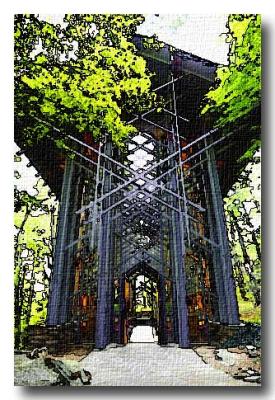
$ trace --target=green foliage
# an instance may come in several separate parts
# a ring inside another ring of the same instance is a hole
[[[248,116],[251,111],[260,106],[261,97],[260,93],[261,85],[261,19],[260,15],[246,14],[233,14],[229,16],[227,26],[228,30],[227,39],[229,43],[229,48],[228,65],[218,67],[214,87],[210,90],[206,96],[206,102],[201,114],[209,113],[215,115],[215,122],[216,126],[222,127]]]
[[[241,320],[248,322],[253,323],[261,324],[261,306],[255,306],[253,299],[247,300],[243,300],[242,296],[241,296],[239,288],[237,288],[237,297],[239,309]]]
[[[227,39],[229,46],[228,65],[218,67],[214,85],[206,95],[202,113],[213,118],[215,126],[225,131],[229,126],[243,123],[246,119],[250,120],[246,132],[255,134],[260,131],[259,121],[253,122],[248,118],[255,109],[259,108],[261,100],[261,20],[260,15],[246,14],[233,14],[229,16],[227,26],[228,30]],[[260,292],[261,276],[261,247],[260,224],[260,161],[259,156],[260,140],[251,137],[250,145],[239,161],[247,165],[225,200],[225,209],[232,255],[235,279],[237,286],[237,293],[241,316],[243,320],[254,322],[260,322],[260,311],[261,296]]]
[[[43,181],[40,177],[35,187],[38,193],[34,196],[24,190],[20,191],[15,189],[15,210],[14,219],[15,233],[14,282],[15,324],[15,348],[24,346],[24,340],[28,326],[45,322],[52,259],[53,239],[55,232],[57,213],[57,204],[54,197],[48,194],[49,188],[45,186]]]
[[[256,151],[260,149],[261,143],[259,139],[253,139],[251,142],[251,144],[247,151],[240,157],[239,161],[242,162],[247,162],[251,161]]]
[[[137,26],[143,22],[143,17],[136,14],[131,15],[74,14],[65,16],[62,26],[43,21],[33,15],[15,15],[15,107],[17,116],[28,121],[24,126],[25,143],[31,144],[52,133],[50,127],[34,119],[29,124],[30,116],[44,120],[63,131],[80,135],[84,132],[91,132],[94,138],[100,138],[106,134],[111,136],[115,144],[121,145],[126,137],[135,131],[134,127],[125,123],[126,113],[138,113],[151,107],[155,99],[155,94],[150,92],[151,83],[145,60],[137,55],[137,51],[131,40]]]
[[[233,262],[234,274],[237,287],[237,293],[240,311],[241,319],[252,322],[260,322],[261,286],[261,243],[260,220],[260,161],[259,152],[254,152],[252,159],[245,168],[225,200],[225,210],[232,256]]]
[[[165,46],[164,42],[160,41],[156,35],[154,35],[150,37],[144,37],[142,43],[144,49],[151,49],[157,51],[158,51]]]
[[[14,193],[14,209],[15,213],[19,213],[21,211],[25,208],[29,208],[31,210],[35,211],[40,209],[40,208],[46,211],[47,211],[47,205],[43,205],[44,199],[40,199],[35,196],[30,195],[27,191],[20,191],[15,188]]]

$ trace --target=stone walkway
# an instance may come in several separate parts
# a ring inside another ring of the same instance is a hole
[[[87,369],[92,373],[92,386],[258,386],[257,384],[253,384],[234,379],[222,371],[216,369],[209,365],[204,363],[200,357],[191,349],[181,349],[177,347],[163,347],[159,346],[155,343],[131,343],[123,347],[110,347],[102,351],[93,351],[84,359],[80,363],[80,367]]]

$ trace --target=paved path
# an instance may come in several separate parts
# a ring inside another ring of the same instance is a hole
[[[81,367],[89,370],[92,374],[92,386],[252,386],[257,385],[236,380],[225,373],[206,364],[202,360],[192,349],[180,349],[176,347],[163,347],[159,346],[155,343],[131,343],[124,347],[109,348],[102,351],[92,351],[86,358],[81,361]]]

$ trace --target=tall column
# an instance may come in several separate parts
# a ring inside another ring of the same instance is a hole
[[[225,301],[226,294],[223,277],[223,272],[220,266],[220,250],[214,244],[211,245],[212,259],[212,265],[213,277],[215,285],[215,291],[216,299],[213,305],[214,309],[214,315],[213,317],[215,322],[227,323],[227,305]],[[209,235],[211,242],[218,244],[218,239],[215,227],[215,217],[213,213],[211,190],[207,181],[207,179],[204,179],[204,184],[205,196],[207,212],[207,221],[209,229]],[[204,176],[206,175],[206,171],[204,171]]]
[[[102,216],[100,237],[100,242],[98,247],[99,253],[98,279],[97,292],[97,308],[96,323],[95,346],[98,349],[103,349],[107,346],[108,342],[107,323],[108,325],[108,295],[109,279],[108,256],[110,251],[109,247],[110,237],[110,224],[111,222],[108,213]]]
[[[163,244],[164,246],[163,240],[164,242],[163,222],[163,218],[161,216],[160,225],[161,223],[160,232],[160,259],[159,280],[158,284],[159,296],[159,344],[162,345],[166,345],[168,341],[167,339],[166,324],[166,295],[165,288],[164,265],[164,251]]]
[[[119,272],[120,276],[119,283],[120,287],[119,294],[119,327],[118,336],[119,344],[124,344],[124,327],[126,316],[126,312],[125,291],[125,271],[126,267],[125,260],[126,258],[125,249],[123,245],[123,240],[121,235],[120,238],[120,270]],[[120,230],[122,230],[122,226],[120,225]],[[121,220],[120,223],[121,224]]]
[[[172,268],[173,272],[174,279],[173,279],[176,291],[177,309],[178,339],[179,347],[184,348],[189,347],[189,336],[188,317],[188,313],[186,301],[186,281],[184,267],[184,238],[182,232],[181,225],[183,222],[179,215],[176,211],[172,211],[172,216],[171,220],[172,229],[170,233],[170,239],[172,243],[172,247],[174,254],[173,260],[174,264]]]
[[[63,280],[62,287],[63,298],[67,301],[63,301],[60,308],[60,314],[65,317],[63,322],[70,322],[72,314],[71,313],[72,308],[74,287],[75,277],[75,249],[72,245],[68,250],[67,248],[64,262],[66,263],[66,273]],[[67,235],[67,244],[73,243],[76,238],[75,236],[76,232],[76,227],[79,217],[75,212],[78,208],[80,197],[80,193],[79,189],[82,189],[80,175],[76,173],[80,170],[78,168],[75,164],[72,184],[71,199],[68,211],[70,218]]]
[[[240,324],[239,318],[238,307],[236,295],[235,281],[234,281],[231,255],[228,241],[223,202],[219,181],[215,158],[214,149],[212,148],[206,151],[209,180],[212,198],[212,209],[215,225],[211,228],[217,239],[220,248],[215,252],[214,259],[214,264],[216,276],[217,288],[219,292],[220,314],[221,312],[220,318],[221,322],[229,324]],[[219,281],[222,280],[223,284]]]
[[[125,292],[125,278],[124,274],[121,274],[119,283],[120,287],[119,292],[119,309],[120,315],[119,313],[118,332],[118,343],[120,344],[124,344],[124,323],[126,316],[126,312],[125,295],[124,290]]]
[[[68,242],[68,232],[70,231],[72,214],[71,216],[70,210],[71,196],[73,195],[72,182],[74,167],[73,160],[67,158],[65,165],[62,187],[59,215],[57,230],[56,246],[55,248],[53,264],[53,270],[51,280],[47,318],[47,325],[57,325],[66,322],[66,314],[62,308],[62,304],[68,302],[68,293],[64,293],[63,281],[66,279],[67,270],[66,253],[65,249]]]
[[[178,311],[177,302],[177,292],[175,278],[175,258],[174,245],[172,237],[172,221],[170,220],[168,221],[169,233],[169,241],[170,265],[172,272],[172,301],[173,323],[173,339],[175,343],[178,343],[179,338],[178,331],[178,318],[177,309]]]
[[[170,202],[178,211],[171,210],[171,216],[169,234],[173,279],[173,303],[175,303],[174,298],[175,295],[177,314],[176,326],[178,333],[178,341],[179,347],[184,348],[189,347],[189,337],[188,314],[186,299],[186,288],[185,265],[185,248],[184,227],[185,221],[182,214],[180,201],[171,196],[170,198]],[[171,175],[171,179],[169,183],[169,186],[172,191],[179,194],[179,177],[177,172],[175,169]],[[175,141],[170,140],[168,144],[170,151],[173,152],[175,147]],[[173,167],[176,161],[171,161],[171,167]]]
[[[190,346],[189,345],[188,311],[186,301],[186,280],[184,267],[185,255],[184,230],[184,223],[179,206],[178,201],[172,198],[170,203],[179,208],[179,212],[172,210],[171,215],[169,234],[173,279],[173,294],[174,292],[173,300],[176,299],[176,308],[177,312],[176,317],[177,317],[175,326],[177,330],[179,347],[185,348]],[[176,172],[173,172],[170,184],[172,190],[177,191],[177,179]]]
[[[103,349],[107,346],[110,335],[109,336],[110,322],[109,318],[110,314],[109,310],[110,304],[107,303],[110,299],[110,284],[111,262],[111,241],[112,229],[111,210],[102,215],[101,218],[101,224],[99,236],[98,250],[99,254],[98,276],[97,295],[97,309],[96,322],[95,345],[96,349]],[[105,178],[103,184],[103,193],[106,194],[111,190],[111,176],[105,172]],[[103,201],[102,211],[106,210],[111,204],[110,196]],[[105,150],[106,154],[110,155],[111,151],[111,143],[107,143]]]
[[[114,223],[114,221],[110,220],[110,234],[108,254],[109,254],[108,261],[107,269],[108,273],[108,278],[107,299],[107,342],[109,343],[113,340],[114,318],[114,276],[115,256]],[[110,218],[112,214],[112,210],[110,216]]]

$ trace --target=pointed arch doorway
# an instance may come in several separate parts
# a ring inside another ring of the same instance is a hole
[[[165,299],[166,297],[164,279],[159,273],[145,262],[141,262],[122,275],[120,282],[120,299],[119,332],[119,341],[123,344],[130,343],[133,330],[139,327],[139,330],[145,332],[146,337],[150,337],[150,328],[152,333],[150,341],[154,341],[161,345],[167,344],[165,306]],[[144,337],[139,340],[143,342],[147,340]],[[148,327],[143,329],[140,327]],[[135,341],[140,341],[136,338]]]

